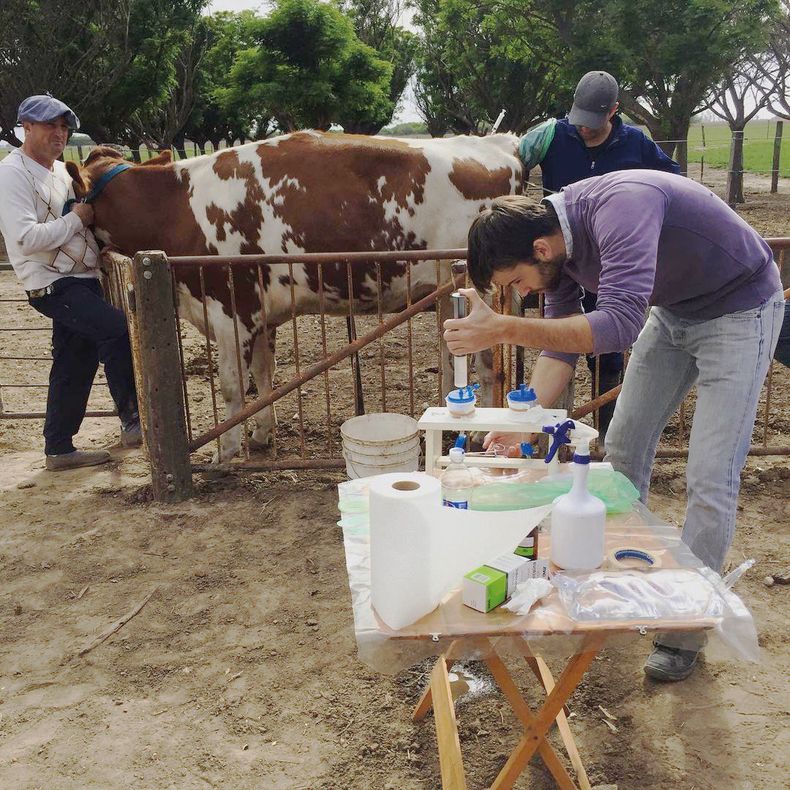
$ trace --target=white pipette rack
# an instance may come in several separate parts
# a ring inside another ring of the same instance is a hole
[[[536,409],[539,413],[534,421],[513,418],[514,412],[508,408],[476,408],[472,415],[460,417],[452,416],[446,407],[428,407],[418,422],[418,427],[425,432],[425,471],[431,473],[435,468],[448,466],[450,457],[441,455],[443,431],[462,432],[466,433],[479,431],[486,432],[493,430],[518,433],[540,433],[544,425],[555,424],[567,419],[567,411],[563,409]],[[545,466],[544,461],[522,458],[505,458],[497,456],[481,456],[467,455],[466,462],[470,465],[482,467],[513,467],[524,468],[538,464]]]

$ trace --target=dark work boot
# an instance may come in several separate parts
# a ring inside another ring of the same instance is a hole
[[[129,403],[126,409],[119,413],[122,428],[121,435],[121,442],[122,446],[128,448],[140,446],[143,440],[139,413],[136,401]]]
[[[135,420],[122,425],[121,438],[121,443],[123,447],[128,448],[137,447],[141,445],[143,440],[141,426],[139,418]]]
[[[648,677],[661,682],[672,682],[684,680],[691,675],[697,663],[700,651],[696,650],[691,650],[655,644],[654,649],[648,658],[644,666],[644,672]]]

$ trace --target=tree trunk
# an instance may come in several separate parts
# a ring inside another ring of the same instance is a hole
[[[14,133],[13,129],[3,129],[0,132],[0,139],[4,140],[14,147],[19,147],[22,145],[22,141],[19,140]]]
[[[727,178],[727,187],[726,192],[728,205],[734,207],[736,204],[745,202],[743,191],[743,137],[744,133],[742,128],[740,129],[731,127],[732,135],[729,164]]]

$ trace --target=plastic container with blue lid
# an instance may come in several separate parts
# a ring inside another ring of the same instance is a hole
[[[478,383],[463,388],[452,390],[446,397],[446,405],[451,415],[456,416],[467,416],[475,412],[477,397],[476,392],[479,387]]]
[[[539,406],[536,394],[534,390],[525,384],[521,384],[518,389],[512,391],[507,394],[507,400],[509,408],[516,413],[512,416],[519,418],[525,417],[527,412],[536,407]]]

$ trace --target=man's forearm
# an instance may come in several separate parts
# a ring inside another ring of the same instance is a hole
[[[589,322],[582,314],[568,317],[553,319],[537,319],[512,316],[502,316],[502,342],[550,351],[574,353],[593,353],[593,336]]]
[[[574,368],[565,362],[551,357],[540,356],[534,365],[530,385],[535,391],[540,405],[551,409],[567,385],[574,375]]]

